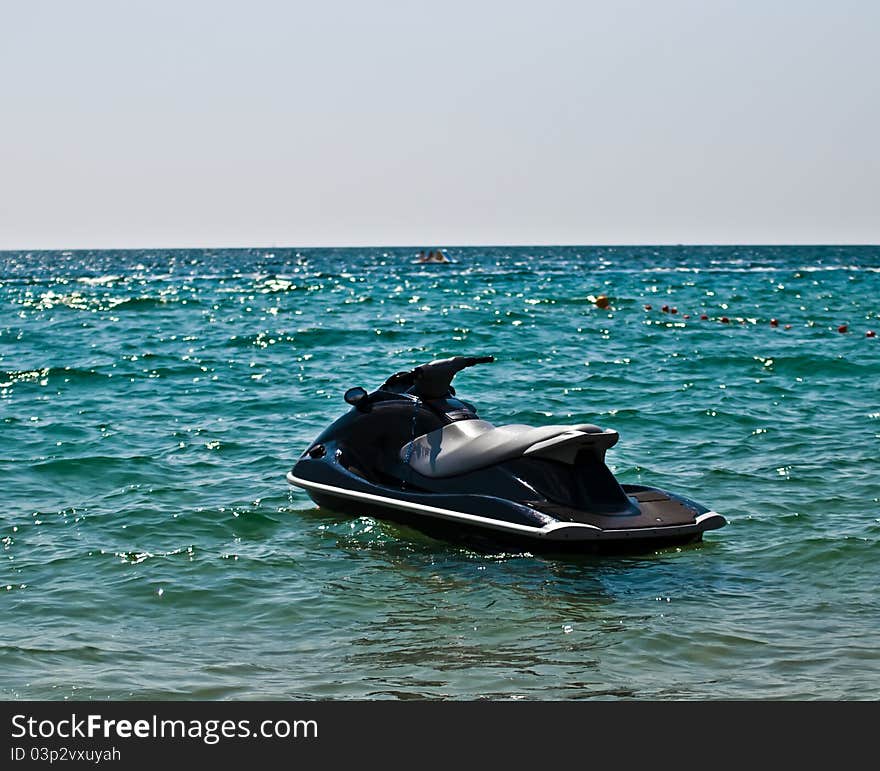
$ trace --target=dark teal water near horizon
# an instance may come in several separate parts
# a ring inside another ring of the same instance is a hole
[[[414,265],[417,248],[126,250],[0,253],[0,699],[878,699],[880,687],[880,339],[865,334],[880,331],[880,247],[786,246],[450,247],[448,265]],[[723,513],[730,523],[698,544],[644,554],[541,557],[526,553],[480,553],[383,521],[319,510],[283,477],[314,436],[346,408],[340,396],[351,385],[374,388],[391,373],[440,356],[494,353],[497,362],[460,375],[455,386],[492,423],[599,423],[621,433],[607,460],[620,480],[679,491]],[[589,299],[601,293],[612,300],[604,311]]]

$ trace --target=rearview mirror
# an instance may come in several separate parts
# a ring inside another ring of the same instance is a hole
[[[344,395],[344,401],[362,411],[366,411],[368,404],[367,400],[368,394],[366,390],[362,387],[354,387],[347,390]]]

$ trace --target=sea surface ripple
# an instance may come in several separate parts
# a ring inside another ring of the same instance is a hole
[[[509,247],[448,249],[453,265],[414,265],[415,249],[296,249],[0,252],[0,698],[15,699],[878,699],[880,686],[880,339],[865,336],[880,329],[880,249],[872,247]],[[494,424],[594,422],[621,432],[608,461],[622,482],[665,486],[712,506],[730,521],[700,544],[629,556],[537,557],[527,553],[477,553],[383,521],[318,510],[301,491],[289,490],[283,475],[318,432],[345,409],[340,394],[350,386],[376,387],[388,375],[434,358],[457,354],[495,354],[497,363],[459,375],[457,388]],[[604,311],[588,299],[601,293],[613,301]]]

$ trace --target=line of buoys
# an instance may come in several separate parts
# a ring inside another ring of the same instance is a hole
[[[678,309],[665,303],[660,309],[663,313],[674,314],[678,314]],[[849,332],[849,324],[842,324],[837,327],[838,333],[845,334]],[[769,326],[777,329],[780,325],[780,321],[776,318],[769,319]],[[877,338],[877,333],[873,330],[868,330],[864,333],[866,338]],[[722,316],[717,319],[720,323],[728,324],[731,323],[731,319],[726,316]],[[595,298],[596,304],[600,307],[607,307],[607,305],[600,305],[599,300],[604,299],[608,300],[603,295]],[[699,316],[700,321],[705,321],[709,320],[709,316],[704,313]],[[644,311],[651,311],[653,307],[651,304],[643,304]],[[792,324],[788,323],[782,327],[786,330],[792,330]],[[686,313],[681,315],[684,320],[689,320],[692,316]],[[736,319],[742,324],[746,323],[747,319],[743,318]]]

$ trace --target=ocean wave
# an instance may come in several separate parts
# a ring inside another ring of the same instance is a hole
[[[177,296],[173,295],[165,295],[156,297],[148,296],[130,296],[120,297],[109,295],[90,295],[78,291],[58,293],[51,289],[44,292],[38,297],[26,297],[18,301],[22,306],[37,311],[44,311],[60,308],[71,310],[91,312],[143,311],[160,309],[177,304],[199,306],[200,300],[190,294]]]
[[[52,458],[35,462],[30,465],[31,472],[56,475],[103,475],[112,472],[117,472],[128,477],[138,468],[155,466],[160,463],[155,457],[146,455],[113,456],[103,455],[88,455],[79,457],[64,457]]]
[[[876,266],[856,265],[797,265],[793,266],[782,264],[772,265],[738,266],[726,265],[695,265],[689,266],[685,265],[650,267],[628,270],[624,268],[621,272],[633,272],[650,274],[677,273],[729,273],[734,274],[765,273],[809,273],[843,271],[855,273],[859,272],[880,273],[880,267]]]
[[[7,569],[3,659],[17,698],[144,698],[151,693],[364,698],[364,694],[573,698],[586,695],[737,698],[763,689],[780,698],[864,693],[875,655],[879,534],[877,481],[879,342],[864,335],[878,319],[878,248],[490,247],[452,250],[459,264],[418,270],[408,249],[103,252],[0,255],[0,390],[2,394],[0,551]],[[496,364],[463,371],[454,386],[496,425],[594,423],[621,431],[607,459],[621,482],[651,485],[686,495],[724,514],[729,524],[694,544],[637,556],[538,557],[524,550],[464,549],[402,525],[315,508],[304,492],[291,490],[283,475],[322,429],[348,409],[341,397],[347,386],[381,383],[391,373],[452,354],[495,354]],[[748,322],[724,325],[680,318],[699,310]],[[350,649],[345,676],[327,650]],[[604,292],[614,309],[602,312],[586,299]],[[750,665],[732,679],[724,661],[749,660]],[[659,309],[665,302],[680,309],[673,327]],[[687,668],[673,655],[659,649],[688,650]],[[527,661],[511,654],[524,649],[539,653]]]

